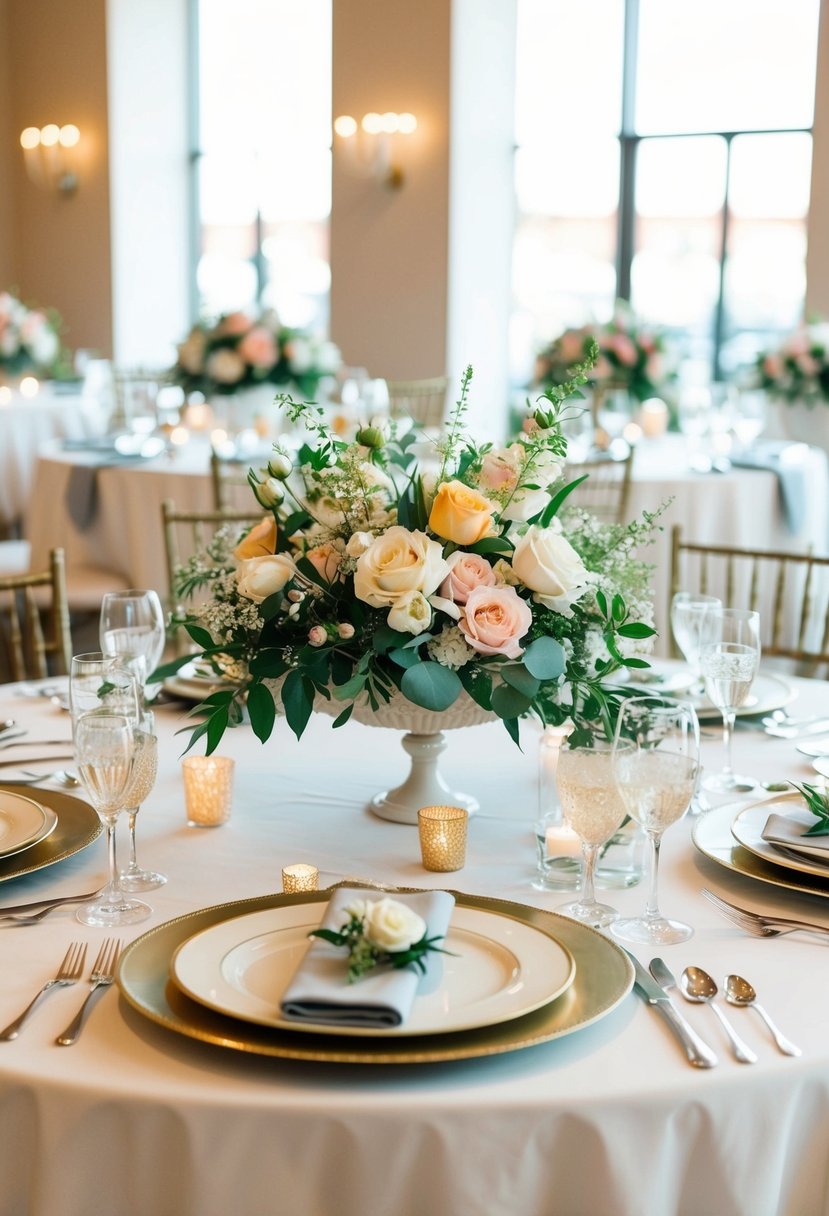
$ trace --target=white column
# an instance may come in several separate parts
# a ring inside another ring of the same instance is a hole
[[[814,315],[824,318],[829,317],[829,228],[826,223],[826,217],[829,212],[829,0],[821,0],[821,9],[817,64],[811,197],[807,231],[807,316]]]

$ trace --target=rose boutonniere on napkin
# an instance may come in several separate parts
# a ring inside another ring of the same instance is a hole
[[[442,934],[429,937],[426,922],[411,907],[387,897],[376,900],[356,899],[343,910],[348,918],[339,931],[321,928],[312,931],[308,936],[320,938],[334,945],[348,950],[348,982],[353,983],[378,966],[386,965],[399,969],[411,966],[424,975],[426,968],[424,958],[429,952],[450,953],[435,944],[444,938]]]
[[[812,785],[805,783],[801,785],[791,782],[790,784],[803,796],[811,812],[818,821],[801,834],[810,837],[829,835],[829,796]]]

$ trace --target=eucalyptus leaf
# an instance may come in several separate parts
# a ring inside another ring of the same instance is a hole
[[[540,688],[540,680],[534,676],[522,665],[506,665],[499,670],[501,677],[505,683],[523,695],[531,699],[535,697]]]
[[[443,711],[453,704],[462,691],[461,681],[455,672],[433,661],[423,661],[405,671],[400,686],[403,693],[412,702],[424,708],[438,712]]]
[[[506,684],[494,687],[492,694],[492,707],[494,712],[503,719],[509,719],[518,718],[528,711],[531,705],[532,698],[520,692],[516,689]]]
[[[557,679],[565,669],[565,653],[560,643],[549,637],[541,637],[530,643],[524,652],[522,659],[524,665],[529,673],[537,679],[543,681]]]

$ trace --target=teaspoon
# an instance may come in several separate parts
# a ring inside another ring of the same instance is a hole
[[[726,977],[725,984],[725,996],[728,1003],[740,1007],[750,1007],[754,1009],[765,1023],[770,1031],[775,1042],[781,1052],[790,1056],[800,1056],[802,1053],[800,1049],[783,1036],[764,1009],[757,1001],[755,989],[747,980],[738,975],[731,974]]]
[[[713,1001],[719,991],[712,977],[701,968],[690,966],[683,971],[680,982],[680,987],[684,996],[691,1002],[708,1004],[719,1019],[728,1037],[737,1060],[744,1063],[756,1063],[758,1057],[739,1037],[722,1011]]]

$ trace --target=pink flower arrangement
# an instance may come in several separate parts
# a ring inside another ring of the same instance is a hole
[[[787,337],[778,349],[759,353],[755,369],[760,383],[772,396],[791,403],[801,401],[812,406],[819,402],[829,402],[829,325],[816,323],[804,327]]]

